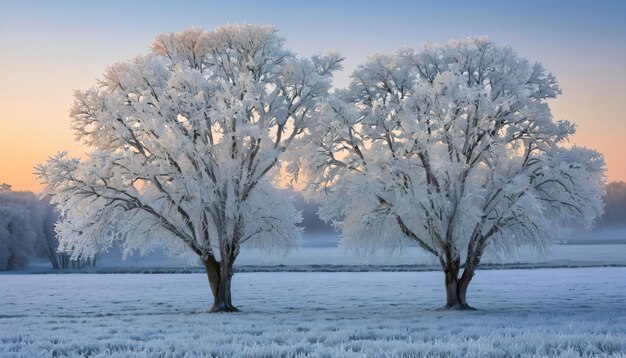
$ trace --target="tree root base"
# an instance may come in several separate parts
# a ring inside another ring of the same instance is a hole
[[[437,309],[439,311],[476,311],[476,309],[466,304],[462,305],[463,304],[456,304],[454,305],[447,305]]]
[[[218,313],[222,312],[226,313],[235,312],[239,312],[241,311],[237,308],[233,306],[220,307],[218,306],[214,306],[207,312],[212,313]]]

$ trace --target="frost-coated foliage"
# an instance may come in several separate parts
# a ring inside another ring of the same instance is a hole
[[[364,252],[383,247],[395,249],[411,241],[440,259],[443,266],[466,257],[465,266],[475,267],[487,246],[505,253],[525,243],[542,249],[565,232],[564,228],[576,225],[589,227],[602,212],[601,199],[604,181],[604,160],[597,151],[563,144],[576,131],[572,122],[553,120],[547,101],[556,97],[561,91],[554,77],[539,64],[520,57],[508,46],[497,46],[484,37],[451,41],[445,46],[428,46],[420,50],[404,49],[389,55],[374,55],[353,73],[351,85],[328,102],[316,127],[309,130],[300,145],[299,163],[309,180],[308,193],[321,203],[320,214],[343,230],[342,246]]]
[[[617,181],[607,184],[606,191],[604,195],[605,211],[604,215],[599,220],[597,227],[614,228],[626,227],[626,183],[622,181]]]
[[[30,258],[34,256],[35,252],[35,246],[38,238],[37,225],[35,224],[36,216],[35,212],[37,201],[36,197],[32,193],[26,192],[16,192],[10,191],[10,186],[2,185],[0,188],[0,271],[5,270],[12,270],[26,267]]]
[[[48,256],[54,269],[59,269],[57,253],[58,244],[54,230],[54,225],[58,217],[53,207],[47,198],[40,200],[31,192],[17,191],[12,191],[9,184],[0,184],[0,270],[11,270],[27,267],[29,258],[37,255]]]
[[[283,48],[283,40],[271,26],[227,25],[210,32],[196,29],[157,36],[148,54],[110,66],[94,87],[75,93],[76,100],[71,109],[72,125],[77,138],[93,149],[83,161],[59,153],[38,167],[39,175],[65,219],[57,227],[63,249],[72,250],[75,255],[89,256],[120,241],[126,253],[149,250],[154,244],[164,244],[177,253],[193,252],[205,259],[209,257],[234,260],[243,244],[265,249],[289,249],[300,241],[300,213],[272,187],[269,176],[279,161],[280,156],[308,123],[321,98],[325,97],[331,84],[332,72],[340,67],[341,58],[335,54],[302,59]]]

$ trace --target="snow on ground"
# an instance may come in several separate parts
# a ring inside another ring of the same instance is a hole
[[[243,311],[235,314],[207,314],[211,302],[205,274],[49,275],[0,275],[0,357],[70,356],[111,357],[165,357],[228,356],[263,357],[296,356],[341,357],[390,356],[461,356],[465,357],[540,356],[626,356],[626,268],[583,268],[576,269],[499,270],[479,271],[470,288],[469,299],[479,310],[471,312],[445,311],[434,310],[443,303],[443,278],[440,272],[291,273],[241,273],[234,276],[234,303]]]

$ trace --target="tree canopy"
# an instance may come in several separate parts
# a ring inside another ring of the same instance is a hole
[[[321,203],[320,214],[343,230],[342,246],[366,252],[382,247],[399,248],[411,241],[436,257],[449,277],[453,297],[448,297],[448,306],[466,306],[464,291],[486,248],[507,252],[526,243],[542,248],[562,235],[564,227],[575,225],[589,226],[603,212],[601,199],[604,181],[604,162],[601,154],[589,149],[563,145],[575,133],[575,125],[565,120],[554,121],[547,102],[562,93],[555,79],[540,63],[531,63],[507,46],[499,46],[484,38],[452,40],[448,45],[427,46],[420,50],[406,48],[389,55],[377,54],[353,71],[351,84],[328,101],[315,125],[301,141],[293,170],[302,169],[309,180],[307,192]],[[459,279],[458,271],[463,263],[468,275]]]
[[[63,220],[59,227],[62,248],[72,248],[75,255],[92,255],[120,240],[126,253],[136,250],[144,251],[156,244],[166,245],[176,253],[195,253],[206,266],[216,299],[220,282],[230,282],[232,265],[242,245],[266,249],[288,249],[299,243],[301,217],[290,202],[279,195],[270,182],[282,154],[309,123],[331,85],[332,73],[339,68],[342,58],[335,54],[300,59],[283,47],[284,41],[272,26],[226,25],[209,32],[197,29],[157,36],[148,54],[110,66],[94,87],[77,93],[71,111],[72,125],[77,137],[93,150],[83,162],[60,153],[38,168],[39,175],[61,211]]]

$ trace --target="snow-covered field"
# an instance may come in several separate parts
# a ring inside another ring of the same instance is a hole
[[[104,357],[160,357],[233,356],[266,357],[293,356],[345,357],[384,356],[457,356],[461,357],[544,356],[625,356],[626,352],[626,268],[582,268],[575,269],[496,270],[479,271],[470,288],[470,302],[480,310],[471,312],[436,311],[443,301],[443,278],[440,272],[290,273],[240,273],[233,278],[235,303],[243,311],[235,314],[206,314],[211,303],[205,274],[32,275],[0,275],[0,357],[77,356]]]

